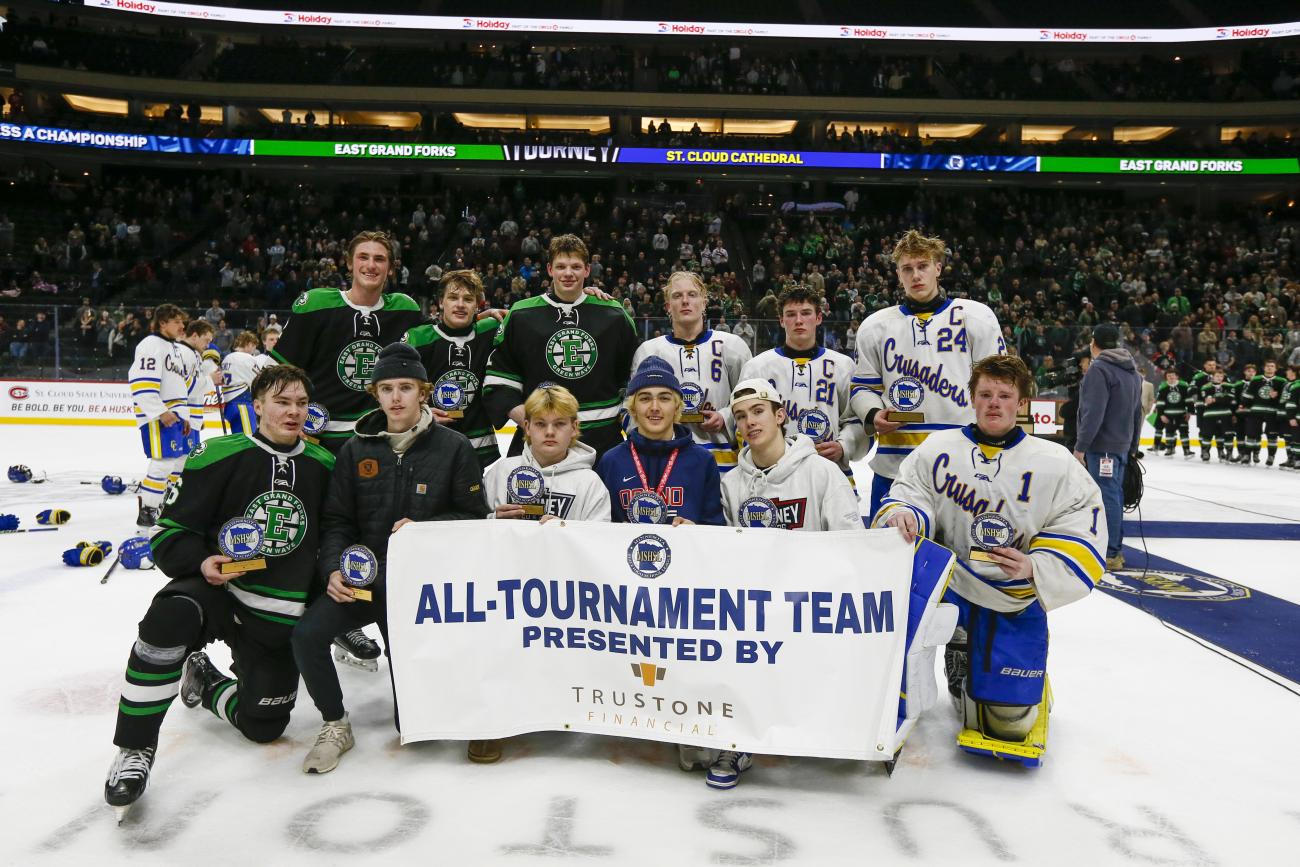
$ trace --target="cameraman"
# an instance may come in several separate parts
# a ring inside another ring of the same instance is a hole
[[[1061,405],[1060,412],[1062,423],[1062,444],[1070,451],[1074,450],[1077,434],[1077,421],[1079,402],[1079,392],[1081,380],[1088,370],[1092,360],[1091,355],[1085,350],[1071,356],[1066,363],[1065,369],[1051,385],[1062,384],[1066,386],[1067,400]]]
[[[1106,558],[1107,569],[1113,571],[1125,568],[1122,553],[1123,483],[1128,462],[1136,458],[1142,425],[1141,386],[1143,379],[1129,350],[1119,347],[1119,330],[1114,324],[1105,323],[1094,327],[1090,349],[1093,362],[1080,383],[1077,437],[1074,449],[1075,457],[1084,465],[1101,490],[1108,531]]]

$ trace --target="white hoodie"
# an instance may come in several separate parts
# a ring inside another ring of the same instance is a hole
[[[490,511],[488,518],[495,517],[495,507],[509,502],[507,483],[510,472],[524,464],[536,468],[544,476],[547,495],[546,513],[568,520],[611,521],[611,508],[608,490],[594,470],[596,451],[582,442],[574,442],[565,457],[556,463],[544,468],[539,467],[529,445],[525,443],[522,455],[501,458],[489,466],[484,474],[484,487]]]
[[[747,445],[741,450],[735,470],[723,476],[721,485],[724,516],[730,526],[778,526],[783,528],[819,531],[826,530],[863,529],[857,498],[842,471],[836,464],[818,455],[811,439],[801,435],[786,438],[786,451],[776,463],[765,472],[754,465],[751,447]]]

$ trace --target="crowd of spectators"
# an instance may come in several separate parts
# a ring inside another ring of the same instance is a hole
[[[0,36],[0,60],[153,77],[201,78],[227,82],[573,90],[695,92],[738,94],[1040,100],[1213,101],[1290,100],[1300,94],[1300,58],[1283,44],[1215,43],[1212,48],[1174,47],[1160,53],[1104,57],[1059,46],[1036,52],[889,52],[876,45],[837,42],[808,49],[805,44],[704,40],[650,42],[631,45],[540,43],[523,36],[472,43],[439,37],[420,43],[321,40],[276,34],[251,42],[229,36],[197,38],[183,31],[147,33],[124,27],[93,30],[82,26],[76,17],[52,13],[42,17],[13,13]]]
[[[1041,192],[1010,187],[968,192],[893,189],[864,198],[853,188],[830,211],[784,210],[763,218],[746,202],[646,181],[617,196],[604,183],[502,182],[491,194],[355,182],[319,186],[198,172],[160,178],[131,173],[95,178],[69,178],[22,169],[0,187],[0,365],[47,366],[57,345],[64,366],[121,365],[148,326],[150,305],[164,299],[207,311],[222,342],[241,328],[271,323],[306,288],[346,285],[345,242],[360,229],[383,228],[398,240],[394,287],[426,302],[444,270],[470,266],[483,275],[490,306],[503,308],[550,287],[543,254],[553,235],[576,232],[593,252],[591,282],[621,301],[648,337],[666,330],[661,287],[674,269],[695,270],[707,284],[709,321],[763,348],[780,339],[776,298],[790,284],[810,285],[823,298],[825,344],[852,353],[857,327],[872,312],[897,302],[897,284],[888,255],[894,237],[912,225],[945,238],[952,251],[941,282],[948,292],[988,303],[998,315],[1008,344],[1029,361],[1044,386],[1061,384],[1057,374],[1086,344],[1091,325],[1115,321],[1150,375],[1172,364],[1185,374],[1212,356],[1233,372],[1249,361],[1300,362],[1300,276],[1296,264],[1300,211],[1284,203],[1233,206],[1210,218],[1161,200],[1126,201],[1121,193]]]
[[[1272,357],[1283,364],[1300,364],[1300,272],[1297,268],[1300,211],[1292,207],[1239,207],[1229,216],[1210,219],[1193,216],[1163,201],[1136,205],[1115,194],[1043,193],[1007,189],[968,194],[921,191],[906,201],[861,205],[855,190],[832,215],[778,214],[759,230],[750,277],[756,298],[754,313],[760,321],[775,317],[775,296],[790,283],[810,285],[822,295],[828,344],[852,347],[857,327],[870,313],[896,302],[896,281],[888,255],[893,237],[915,225],[946,239],[952,252],[941,282],[949,293],[986,302],[997,312],[1007,342],[1029,362],[1044,385],[1060,384],[1055,372],[1086,347],[1092,325],[1114,321],[1149,375],[1172,365],[1186,376],[1210,356],[1231,372]]]

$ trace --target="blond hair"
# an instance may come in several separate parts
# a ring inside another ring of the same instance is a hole
[[[947,253],[946,243],[938,237],[925,236],[915,229],[910,229],[896,242],[891,255],[892,260],[897,267],[903,258],[921,258],[930,260],[938,264],[942,263]]]
[[[533,391],[524,402],[524,412],[526,421],[544,414],[552,414],[578,422],[579,403],[577,399],[568,389],[558,385],[542,385]],[[580,438],[580,429],[575,438]]]
[[[692,271],[682,270],[671,272],[665,284],[667,290],[671,290],[672,284],[679,279],[687,281],[703,295],[707,295],[707,290],[700,276]]]

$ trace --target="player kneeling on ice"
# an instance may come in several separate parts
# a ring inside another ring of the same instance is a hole
[[[595,449],[579,441],[579,404],[575,396],[562,386],[544,385],[532,392],[524,402],[523,451],[521,455],[499,459],[488,467],[484,478],[491,518],[533,520],[543,523],[559,519],[609,522],[611,513],[609,494],[593,467],[596,460]],[[502,743],[500,739],[472,740],[468,746],[468,760],[482,764],[497,762],[502,756]]]
[[[782,394],[765,379],[752,379],[741,381],[731,393],[730,405],[738,434],[747,440],[738,457],[737,468],[723,477],[721,485],[724,515],[729,526],[813,531],[836,530],[862,530],[863,524],[854,490],[838,465],[821,457],[810,438],[798,433],[786,434],[787,417]],[[736,786],[740,774],[751,766],[751,754],[722,750],[709,768],[705,783],[714,788],[725,789]]]
[[[172,580],[157,593],[139,625],[138,637],[129,654],[113,742],[120,748],[105,783],[105,800],[123,813],[145,790],[164,716],[178,693],[187,707],[201,705],[257,743],[278,739],[287,725],[296,698],[299,675],[290,643],[291,630],[303,613],[317,570],[318,526],[334,460],[326,450],[300,439],[312,385],[302,369],[286,365],[267,368],[253,382],[254,405],[262,423],[254,435],[237,434],[209,440],[191,452],[170,492],[151,543],[154,564]],[[200,650],[217,639],[229,645],[239,681],[221,674]]]
[[[905,459],[873,525],[897,527],[910,543],[919,533],[950,548],[958,557],[946,598],[960,609],[959,627],[944,656],[949,688],[961,711],[964,727],[957,742],[964,750],[1037,766],[1045,748],[1052,691],[1045,671],[1048,651],[1047,611],[1086,597],[1104,573],[1107,531],[1100,491],[1086,471],[1064,447],[1026,434],[1016,424],[1018,412],[1032,395],[1033,379],[1025,363],[1015,356],[990,356],[974,364],[969,385],[977,422],[958,429],[934,433]]]
[[[335,635],[377,622],[388,652],[385,573],[388,537],[410,521],[481,519],[487,514],[478,462],[466,437],[436,423],[427,402],[432,389],[416,348],[397,342],[381,349],[367,389],[381,406],[357,420],[354,436],[341,447],[323,513],[317,572],[325,584],[325,594],[316,599],[293,631],[293,652],[305,685],[325,722],[303,765],[304,772],[320,774],[333,770],[354,741],[330,647]],[[373,557],[373,581],[361,595],[345,582],[340,563],[346,550],[363,545]]]

